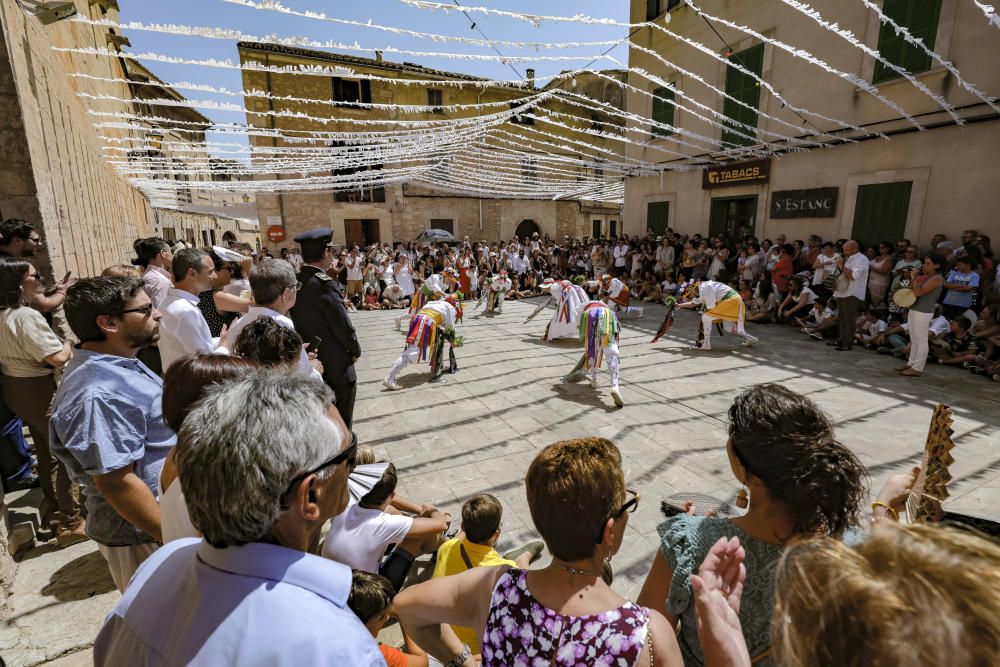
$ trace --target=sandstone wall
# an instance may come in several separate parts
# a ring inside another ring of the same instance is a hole
[[[45,27],[11,0],[0,0],[0,15],[3,25],[0,50],[0,150],[5,158],[0,164],[0,216],[19,217],[35,224],[46,242],[46,253],[38,258],[39,268],[52,280],[70,270],[79,275],[92,275],[130,255],[133,239],[153,232],[152,214],[143,196],[100,159],[101,143],[83,102],[75,95],[80,84],[66,74],[77,71],[103,77],[124,78],[118,59],[52,52],[51,46],[108,46],[108,30],[62,21]],[[77,11],[83,16],[117,18],[117,10],[102,8],[109,5],[76,0]],[[130,97],[123,85],[117,96]]]

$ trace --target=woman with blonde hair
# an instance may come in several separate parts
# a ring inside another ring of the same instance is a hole
[[[639,496],[626,490],[619,449],[603,437],[560,441],[539,452],[526,475],[527,498],[533,522],[553,556],[550,566],[529,571],[504,566],[472,568],[459,574],[435,579],[403,590],[393,602],[402,625],[420,646],[446,664],[478,665],[472,655],[442,623],[475,628],[481,643],[483,667],[534,664],[561,666],[592,665],[681,665],[675,636],[660,613],[636,605],[612,590],[601,574],[620,547],[629,515],[638,506]]]
[[[865,540],[853,547],[831,538],[802,541],[790,547],[776,568],[777,598],[772,621],[775,660],[786,667],[907,667],[911,665],[976,667],[996,664],[1000,645],[1000,545],[969,532],[933,524],[901,524],[880,521]],[[706,656],[712,664],[748,667],[752,663],[746,647],[739,614],[744,588],[743,550],[735,538],[724,545],[716,544],[712,551],[719,559],[714,568],[703,567],[695,579],[695,603],[698,609],[699,636],[712,653]]]

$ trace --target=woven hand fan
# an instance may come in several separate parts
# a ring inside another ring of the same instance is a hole
[[[911,522],[922,521],[940,521],[944,514],[942,504],[948,497],[947,485],[952,478],[948,468],[955,461],[950,452],[955,446],[951,438],[953,418],[951,408],[939,403],[933,412],[921,467],[921,472],[913,487],[907,500],[907,514]]]

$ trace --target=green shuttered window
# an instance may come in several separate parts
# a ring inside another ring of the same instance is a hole
[[[744,106],[728,98],[724,99],[723,114],[734,122],[726,124],[733,129],[722,132],[722,141],[730,145],[745,146],[755,142],[747,134],[756,134],[737,123],[744,124],[753,128],[757,127],[760,98],[760,84],[755,78],[729,65],[726,74],[725,90],[727,94],[749,106]],[[763,68],[764,44],[759,44],[734,55],[729,59],[760,77]]]
[[[674,125],[674,119],[675,107],[674,103],[675,97],[675,91],[665,87],[661,87],[653,90],[652,112],[651,117],[654,122],[670,125]],[[651,128],[651,133],[653,137],[664,137],[673,134],[671,130],[654,125]]]
[[[906,28],[912,36],[922,41],[930,50],[934,49],[941,8],[941,0],[885,0],[882,10],[884,15],[899,25]],[[930,69],[932,62],[931,56],[922,49],[906,41],[902,35],[897,35],[895,29],[887,23],[882,23],[880,30],[878,44],[878,51],[885,60],[911,73],[918,73]],[[876,62],[873,78],[875,84],[901,78],[899,74],[880,62]]]
[[[647,230],[658,236],[664,235],[668,226],[669,214],[669,201],[663,201],[661,202],[649,202],[647,205]]]
[[[904,237],[912,187],[912,181],[862,185],[858,187],[852,235],[863,246],[876,245],[884,241],[894,243]]]

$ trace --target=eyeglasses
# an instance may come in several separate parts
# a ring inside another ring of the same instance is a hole
[[[28,273],[25,278],[33,278],[36,280],[41,280],[41,274],[37,271],[33,273]]]
[[[149,317],[154,309],[153,303],[149,303],[141,307],[122,310],[117,312],[117,314],[122,315],[130,313],[141,313],[145,317]]]
[[[617,511],[611,514],[609,518],[617,519],[627,513],[634,513],[638,506],[640,499],[640,495],[635,491],[630,489],[626,489],[626,494],[633,496],[625,502]],[[604,524],[603,522],[600,531],[595,543],[600,544],[603,540]]]
[[[351,441],[349,447],[339,452],[334,456],[315,468],[302,473],[292,479],[286,491],[286,495],[290,493],[295,487],[299,483],[311,475],[316,474],[327,468],[340,464],[346,460],[349,468],[353,468],[356,460],[357,444],[358,444],[356,434],[351,432]]]
[[[297,281],[294,287],[296,291],[300,291],[302,287],[303,286],[301,282]]]

